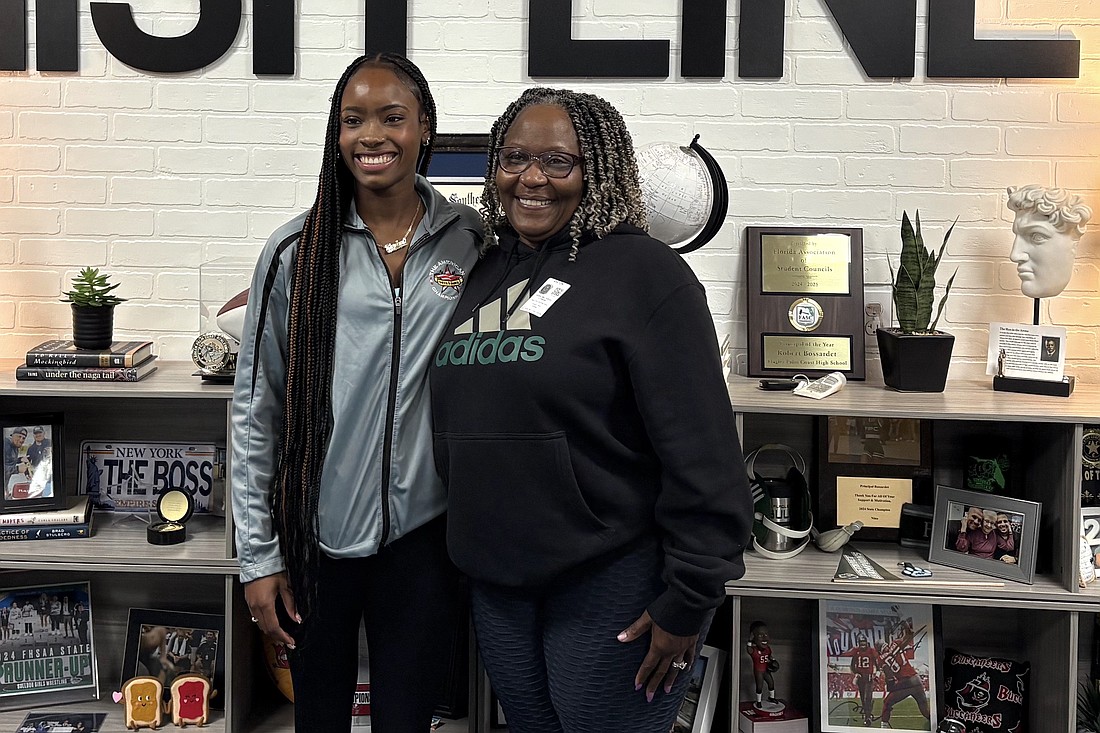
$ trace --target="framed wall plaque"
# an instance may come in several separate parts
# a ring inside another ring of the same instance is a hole
[[[817,525],[821,532],[859,520],[865,525],[856,536],[857,540],[898,541],[902,504],[911,503],[932,506],[934,487],[932,481],[932,421],[906,418],[823,416],[818,418],[818,508]]]
[[[857,228],[837,228],[747,227],[746,234],[748,251],[747,266],[748,375],[756,377],[789,376],[799,373],[815,378],[834,371],[843,372],[848,379],[865,379],[865,345],[862,230]]]

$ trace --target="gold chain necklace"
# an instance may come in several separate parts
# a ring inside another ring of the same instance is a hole
[[[412,229],[420,210],[421,203],[418,197],[417,205],[409,225],[403,237],[387,244],[379,244],[386,254],[391,254],[409,245],[409,239]]]

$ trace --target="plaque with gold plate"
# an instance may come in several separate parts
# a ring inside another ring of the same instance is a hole
[[[857,228],[813,227],[747,227],[747,272],[748,375],[754,377],[792,376],[800,373],[813,378],[839,370],[849,379],[865,379],[865,349],[862,230]]]

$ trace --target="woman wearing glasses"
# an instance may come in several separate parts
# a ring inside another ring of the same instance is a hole
[[[473,612],[480,650],[512,731],[536,733],[607,731],[668,733],[688,684],[691,666],[728,581],[743,575],[742,553],[752,518],[747,482],[705,293],[689,267],[670,248],[648,236],[631,139],[617,110],[599,97],[565,90],[528,89],[494,125],[482,211],[491,244],[473,273],[437,352],[432,377],[436,462],[448,490],[448,545],[453,559],[471,578]]]

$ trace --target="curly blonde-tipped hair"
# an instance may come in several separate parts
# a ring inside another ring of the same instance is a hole
[[[577,257],[582,236],[591,233],[598,238],[605,236],[621,223],[628,223],[648,232],[648,220],[643,202],[632,139],[619,112],[607,101],[595,95],[564,89],[537,87],[527,90],[509,106],[492,127],[490,148],[480,212],[485,223],[488,247],[496,244],[496,228],[507,223],[495,181],[498,154],[506,134],[520,112],[530,106],[551,105],[563,108],[571,120],[580,145],[584,186],[581,202],[568,223],[572,244],[569,260],[574,261]]]

